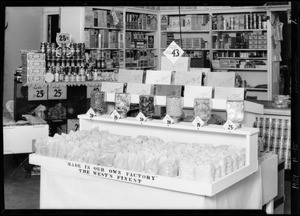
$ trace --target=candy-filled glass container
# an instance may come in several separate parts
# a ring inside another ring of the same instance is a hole
[[[130,110],[130,94],[124,93],[115,93],[115,110],[120,114],[121,118],[126,118],[127,116],[128,111]]]
[[[194,113],[195,113],[194,117],[196,118],[198,116],[200,117],[203,122],[204,120],[204,122],[206,126],[211,116],[211,99],[209,98],[195,98],[194,101]]]
[[[169,116],[174,120],[174,123],[179,123],[180,120],[183,115],[183,97],[177,96],[167,96],[166,101],[166,111]]]
[[[102,92],[98,90],[93,90],[91,93],[91,98],[90,105],[92,109],[93,109],[96,114],[97,115],[101,115],[105,114],[106,110],[105,96],[105,92]]]
[[[154,102],[154,96],[152,95],[140,95],[139,98],[139,111],[144,114],[147,118],[148,119],[152,119],[154,114],[154,107],[155,109]]]
[[[241,125],[244,119],[244,101],[242,100],[227,100],[226,104],[227,120],[229,119],[234,123],[238,126],[236,127],[241,127]]]

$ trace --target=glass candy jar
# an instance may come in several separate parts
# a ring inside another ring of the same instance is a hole
[[[130,108],[130,94],[124,93],[115,93],[115,110],[120,114],[121,118],[126,118],[127,116],[127,114]]]
[[[174,121],[174,123],[178,123],[180,120],[183,114],[183,98],[179,96],[167,96],[166,101],[166,109],[167,113]]]
[[[211,99],[207,98],[195,98],[194,101],[194,109],[195,117],[199,116],[201,119],[201,120],[205,122],[205,125],[207,125],[207,123],[209,120],[211,116]]]
[[[227,120],[229,119],[234,123],[238,126],[236,127],[241,127],[241,124],[244,119],[244,101],[240,100],[227,100],[226,107],[227,116]]]
[[[272,106],[276,108],[287,108],[289,106],[290,100],[290,96],[288,95],[278,95],[274,97],[273,100]]]
[[[152,95],[140,95],[139,98],[139,111],[145,115],[148,119],[152,119],[154,114],[154,96]]]
[[[105,98],[105,92],[101,92],[98,90],[93,90],[91,93],[91,104],[90,102],[91,107],[97,115],[101,115],[105,114],[106,107]]]

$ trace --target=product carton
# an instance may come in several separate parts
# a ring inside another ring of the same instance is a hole
[[[189,71],[176,71],[175,73],[174,84],[177,85],[199,85],[201,86],[202,77],[202,73]]]
[[[159,71],[149,70],[146,73],[146,84],[171,84],[172,71],[163,70]]]
[[[33,62],[45,61],[45,53],[33,52],[28,52],[24,51],[26,52],[23,51],[21,55],[21,60],[24,61],[31,61],[29,62],[35,61]]]
[[[235,73],[233,72],[211,72],[207,74],[207,86],[220,87],[235,87]]]
[[[21,78],[22,82],[25,83],[45,83],[45,77],[41,75],[42,76],[26,76],[22,75]]]
[[[166,57],[162,57],[161,60],[161,70],[179,71],[189,71],[190,67],[190,58],[188,57],[181,57],[174,63],[173,63]]]
[[[245,90],[244,88],[240,88],[222,87],[215,87],[214,90],[214,99],[218,99],[235,100],[244,100],[244,94]]]
[[[120,69],[118,75],[118,82],[127,83],[142,83],[143,79],[143,70],[130,70]]]

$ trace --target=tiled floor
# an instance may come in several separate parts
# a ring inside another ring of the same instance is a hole
[[[32,176],[28,176],[25,172],[27,166],[20,166],[17,170],[13,175],[11,175],[16,167],[6,168],[4,178],[4,185],[5,189],[4,193],[5,197],[5,209],[39,209],[39,202],[40,176],[36,175]],[[284,213],[282,206],[279,206],[276,210],[275,208],[274,214],[285,213],[283,214],[291,214],[291,201],[290,197],[291,191],[291,185],[290,181],[285,181],[285,192]]]

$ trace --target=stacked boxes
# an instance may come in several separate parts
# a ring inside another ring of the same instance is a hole
[[[261,33],[262,32],[254,32],[250,35],[249,36],[249,49],[267,49],[267,37],[266,35]]]
[[[23,83],[45,83],[45,77],[44,77],[46,69],[45,53],[34,52],[26,51],[22,51],[21,55],[22,65],[22,74],[21,79]]]
[[[169,25],[168,25],[166,30],[173,31],[180,31],[180,27],[182,31],[201,30],[209,30],[209,15],[198,15],[192,14],[194,15],[190,15],[180,16],[180,19],[179,16],[169,16]],[[164,29],[165,29],[165,24],[163,25]]]

